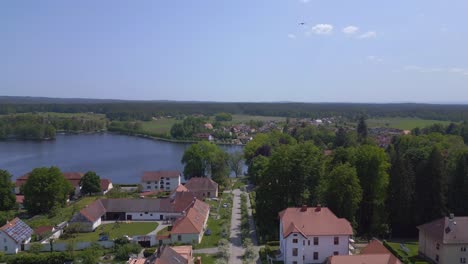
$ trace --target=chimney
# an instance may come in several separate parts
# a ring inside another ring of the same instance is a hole
[[[322,211],[321,210],[321,205],[319,204],[317,204],[315,211],[318,212]]]
[[[195,264],[202,264],[201,258],[199,255],[197,258],[196,256]]]
[[[307,205],[302,205],[300,212],[301,211],[302,212],[306,212],[307,210]]]

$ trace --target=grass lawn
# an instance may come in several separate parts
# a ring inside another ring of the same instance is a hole
[[[387,243],[394,251],[398,253],[397,257],[401,260],[406,263],[422,263],[420,264],[427,263],[424,260],[418,257],[418,242],[410,242],[402,243],[409,249],[409,253],[407,253],[401,249],[400,244],[400,242],[388,242],[387,240]]]
[[[121,237],[125,235],[131,236],[140,235],[145,235],[156,229],[159,223],[151,222],[134,222],[130,223],[118,223],[104,224],[98,227],[94,232],[86,233],[81,233],[75,234],[75,238],[63,239],[65,240],[59,239],[65,241],[73,239],[78,242],[81,241],[98,241],[99,237],[99,234],[105,232],[109,233],[109,239],[115,239]]]
[[[216,260],[217,259],[215,255],[205,254],[193,254],[194,258],[199,257],[201,257],[201,262],[204,264],[214,264]]]
[[[58,209],[54,216],[50,217],[47,215],[39,215],[35,216],[30,219],[25,220],[26,223],[34,229],[34,228],[45,225],[49,226],[53,226],[65,221],[67,221],[77,212],[94,201],[103,197],[99,196],[95,196],[91,197],[85,197],[81,198],[75,202],[74,202],[66,207]]]
[[[233,190],[235,189],[239,189],[243,186],[246,186],[248,180],[247,177],[238,177],[240,178],[233,179],[234,183],[232,188]]]
[[[224,238],[229,239],[230,232],[229,228],[231,220],[232,204],[232,199],[229,199],[230,194],[223,193],[220,199],[219,204],[214,204],[210,202],[210,215],[207,224],[207,229],[211,229],[211,236],[204,235],[201,243],[195,246],[196,249],[203,248],[208,248],[217,247],[219,240]],[[225,208],[218,205],[222,205],[228,202],[229,206]],[[225,231],[225,237],[222,236],[223,230]]]
[[[370,119],[366,120],[369,127],[387,127],[400,129],[405,130],[410,130],[417,127],[426,127],[438,123],[445,125],[451,124],[449,121],[431,120],[422,119],[414,118],[401,118],[395,117],[397,118],[384,118]]]
[[[169,134],[172,126],[174,124],[177,122],[182,122],[181,120],[177,120],[174,118],[162,118],[157,120],[147,121],[142,122],[142,129],[144,132],[160,134]]]

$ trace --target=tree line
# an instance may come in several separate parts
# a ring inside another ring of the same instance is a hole
[[[90,119],[75,117],[62,117],[38,114],[9,114],[11,115],[0,116],[0,139],[16,138],[17,139],[54,139],[57,131],[72,132],[89,132],[98,131],[106,128],[106,119]]]
[[[468,120],[468,105],[460,105],[413,104],[409,103],[401,104],[373,104],[351,103],[238,103],[216,102],[179,102],[157,101],[152,102],[144,101],[139,102],[125,101],[118,102],[114,101],[91,100],[85,103],[78,100],[74,101],[59,99],[43,101],[36,100],[10,100],[3,98],[0,105],[0,114],[5,114],[35,112],[48,112],[69,113],[90,112],[106,114],[107,118],[113,121],[150,120],[154,116],[172,115],[170,116],[199,114],[212,115],[220,113],[273,116],[319,118],[334,116],[338,116],[355,121],[362,115],[373,117],[412,117],[425,119],[448,120],[456,122]],[[225,120],[228,116],[220,118]]]
[[[303,127],[302,131],[316,131],[305,138],[303,133],[286,133],[276,132],[258,135],[244,147],[244,156],[249,167],[248,174],[250,181],[256,185],[256,203],[258,230],[262,240],[276,240],[279,234],[277,228],[270,228],[278,225],[277,213],[288,207],[305,205],[314,206],[318,204],[327,206],[339,217],[344,217],[352,223],[357,235],[364,236],[413,236],[417,233],[416,226],[446,215],[450,212],[460,215],[468,215],[468,148],[460,136],[435,133],[416,135],[404,135],[395,137],[387,149],[379,148],[367,135],[367,126],[362,118],[356,131],[351,131],[341,128],[335,129],[333,137],[314,128]]]

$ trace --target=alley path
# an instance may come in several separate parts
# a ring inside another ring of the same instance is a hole
[[[244,250],[242,246],[241,235],[241,221],[240,200],[240,196],[241,192],[238,188],[232,191],[233,195],[233,202],[231,222],[230,239],[230,255],[229,264],[242,264],[242,258],[244,254]]]

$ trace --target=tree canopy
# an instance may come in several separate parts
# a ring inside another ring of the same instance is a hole
[[[12,209],[15,208],[16,203],[16,199],[14,194],[12,191],[13,187],[12,182],[11,180],[12,176],[8,171],[4,170],[0,170],[0,211],[7,211]]]
[[[92,171],[88,171],[81,179],[80,181],[81,189],[81,193],[84,194],[90,194],[99,193],[101,190],[100,182],[100,178],[96,173]]]
[[[30,214],[48,213],[55,207],[64,207],[68,198],[73,189],[71,185],[63,176],[60,170],[56,167],[51,167],[49,168],[43,167],[34,169],[30,174],[26,183],[21,187],[24,194],[24,205]]]

